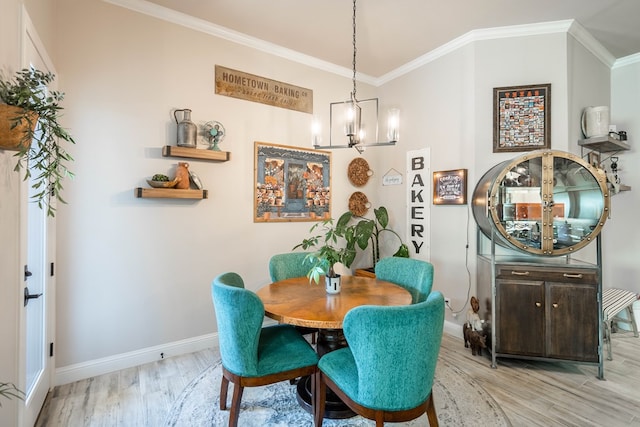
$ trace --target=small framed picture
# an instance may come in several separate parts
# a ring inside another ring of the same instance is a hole
[[[536,85],[503,87],[494,88],[494,141],[493,152],[516,152],[550,148],[551,84],[540,84]]]
[[[600,168],[600,164],[601,160],[600,153],[593,151],[592,151],[588,153],[588,161],[590,165],[596,168]]]
[[[463,205],[467,203],[467,169],[459,169],[455,170],[433,172],[433,205]]]

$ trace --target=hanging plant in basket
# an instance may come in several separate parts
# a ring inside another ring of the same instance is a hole
[[[54,216],[55,211],[50,202],[52,197],[66,204],[61,195],[63,177],[74,177],[65,164],[74,160],[59,143],[65,141],[75,144],[74,138],[58,123],[62,108],[59,104],[63,99],[64,93],[56,91],[48,91],[47,87],[55,78],[54,74],[32,69],[24,69],[17,72],[12,80],[0,79],[0,149],[17,151],[15,156],[19,159],[13,171],[25,170],[25,181],[35,174],[32,186],[35,192],[31,199],[41,208],[46,207],[48,216]]]

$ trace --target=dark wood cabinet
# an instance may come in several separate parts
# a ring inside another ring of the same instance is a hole
[[[496,354],[517,355],[588,362],[598,362],[598,299],[597,270],[593,269],[544,266],[540,267],[505,264],[496,264]]]

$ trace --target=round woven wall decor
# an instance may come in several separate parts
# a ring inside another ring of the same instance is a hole
[[[359,216],[364,216],[367,212],[370,206],[370,204],[367,197],[364,193],[360,192],[354,192],[349,199],[349,209],[354,215]]]
[[[365,159],[359,157],[352,160],[348,167],[348,177],[350,181],[354,186],[359,187],[363,186],[367,183],[369,178],[373,173],[370,169],[368,163]]]

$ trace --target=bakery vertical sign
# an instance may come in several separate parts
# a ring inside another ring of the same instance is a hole
[[[216,65],[215,68],[215,93],[217,94],[288,109],[313,114],[313,91],[309,89],[296,86],[274,80]]]
[[[430,148],[411,151],[407,152],[407,236],[409,243],[410,257],[428,261],[430,258],[430,231],[429,227],[430,221],[430,186],[431,182],[430,171]]]

